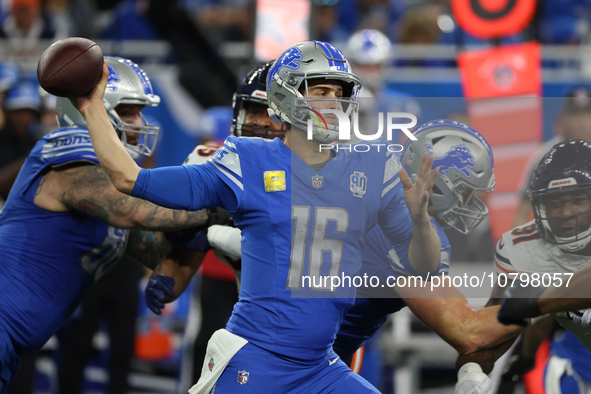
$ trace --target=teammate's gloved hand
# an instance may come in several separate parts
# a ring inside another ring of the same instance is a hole
[[[528,324],[527,318],[539,316],[541,313],[538,304],[539,297],[545,289],[544,287],[522,286],[522,282],[516,280],[512,287],[508,289],[502,302],[498,315],[498,320],[503,324],[508,325],[513,324],[525,326]]]
[[[163,275],[158,275],[151,278],[148,283],[145,290],[145,300],[146,304],[151,311],[157,315],[161,315],[161,311],[164,307],[166,297],[174,297],[174,292],[173,290],[175,281],[171,277]]]
[[[183,247],[190,250],[195,250],[205,252],[213,248],[208,241],[207,234],[208,228],[198,227],[194,228],[177,231],[164,233],[165,235],[172,244]]]
[[[226,225],[230,223],[231,218],[229,213],[226,209],[218,207],[213,208],[208,208],[208,219],[206,223],[206,227],[217,224],[222,225]]]
[[[479,365],[473,362],[470,362],[463,365],[458,372],[458,381],[455,386],[454,394],[484,394],[490,392],[492,385],[490,378],[484,373]]]
[[[518,380],[526,373],[530,371],[534,368],[535,364],[535,358],[524,357],[518,354],[513,354],[509,359],[508,364],[503,368],[502,375],[503,379],[509,380],[514,382]]]

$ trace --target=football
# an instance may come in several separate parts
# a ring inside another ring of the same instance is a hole
[[[72,37],[55,42],[44,51],[39,60],[37,70],[38,80],[42,88],[52,95],[63,97],[72,97],[81,96],[89,92],[96,86],[102,75],[103,57],[101,48],[94,42],[88,39],[79,37]]]

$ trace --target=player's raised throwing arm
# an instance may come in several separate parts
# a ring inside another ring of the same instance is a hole
[[[116,133],[106,112],[103,100],[109,74],[106,61],[103,65],[103,74],[101,79],[95,88],[86,96],[71,98],[73,104],[85,118],[91,138],[95,152],[101,164],[111,179],[117,190],[126,194],[131,194],[139,173],[140,168],[127,152]]]
[[[115,186],[119,191],[126,194],[130,194],[140,171],[140,168],[126,151],[107,115],[103,101],[106,86],[109,75],[109,70],[106,62],[103,65],[103,76],[95,88],[86,96],[71,98],[73,104],[80,112],[86,121],[94,149],[99,160]]]

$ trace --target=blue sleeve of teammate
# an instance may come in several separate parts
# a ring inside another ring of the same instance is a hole
[[[154,169],[141,169],[132,192],[132,196],[147,200],[167,208],[188,210],[192,211],[204,208],[219,206],[233,212],[237,206],[237,199],[233,192],[220,178],[213,170],[206,165],[188,165],[184,166],[165,167]]]

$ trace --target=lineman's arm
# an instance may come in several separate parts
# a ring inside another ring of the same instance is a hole
[[[562,286],[546,288],[548,289],[527,287],[523,288],[516,287],[512,293],[512,297],[505,298],[502,302],[501,309],[498,316],[499,320],[505,323],[525,321],[526,318],[532,318],[546,314],[573,310],[586,309],[591,307],[591,293],[588,288],[591,278],[591,266],[587,266],[576,272],[571,278],[564,276],[561,278]]]
[[[116,189],[125,194],[131,194],[140,171],[140,167],[135,162],[128,153],[120,140],[109,119],[104,106],[103,99],[109,73],[106,61],[103,65],[103,73],[101,79],[97,85],[88,95],[79,97],[70,98],[74,106],[78,109],[85,119],[95,152],[101,164],[114,184]]]
[[[474,310],[460,291],[452,285],[445,284],[444,286],[435,288],[426,298],[424,293],[425,289],[419,288],[397,287],[397,291],[413,312],[420,319],[442,338],[456,349],[459,354],[469,354],[498,345],[516,337],[519,333],[523,331],[523,327],[514,325],[506,326],[499,323],[496,319],[499,307],[493,306]]]
[[[174,281],[174,296],[166,298],[165,302],[170,302],[177,298],[184,291],[199,268],[205,256],[205,252],[189,250],[181,247],[173,246],[172,253],[154,269],[151,278],[161,275],[171,277]]]
[[[545,290],[542,294],[538,302],[539,309],[542,314],[553,313],[558,312],[591,308],[591,291],[588,284],[591,283],[591,265],[587,264],[586,266],[575,273],[567,284],[568,276],[563,276],[564,282],[562,286],[558,287],[552,287]]]
[[[422,159],[417,179],[414,184],[406,172],[402,170],[398,173],[404,189],[405,201],[412,217],[413,236],[409,247],[408,258],[413,268],[420,273],[426,273],[435,271],[439,265],[441,244],[438,236],[430,221],[429,215],[427,210],[429,198],[429,193],[439,173],[439,169],[431,170],[433,163],[433,156],[429,156],[425,154]]]
[[[182,210],[175,210],[164,208],[147,201],[124,194],[116,190],[111,181],[103,169],[97,165],[83,165],[64,169],[56,169],[47,173],[40,182],[35,199],[35,204],[45,209],[55,212],[61,212],[73,210],[98,219],[117,228],[161,231],[169,231],[205,225],[208,218],[206,210],[189,212]]]
[[[167,258],[155,268],[147,285],[145,291],[145,302],[149,309],[159,316],[166,303],[171,302],[184,292],[203,260],[205,253],[198,251],[193,251],[177,246],[173,246],[171,255]]]
[[[159,232],[143,231],[131,231],[130,233],[125,256],[130,259],[142,264],[151,270],[154,270],[171,252],[171,245],[163,233]]]
[[[480,365],[484,373],[488,374],[492,371],[495,361],[503,355],[511,346],[516,339],[516,336],[499,345],[488,349],[482,350],[472,354],[460,355],[456,362],[456,369],[459,370],[465,363],[474,362]],[[505,290],[497,286],[493,290],[490,298],[485,307],[498,306],[500,300],[497,296]]]

